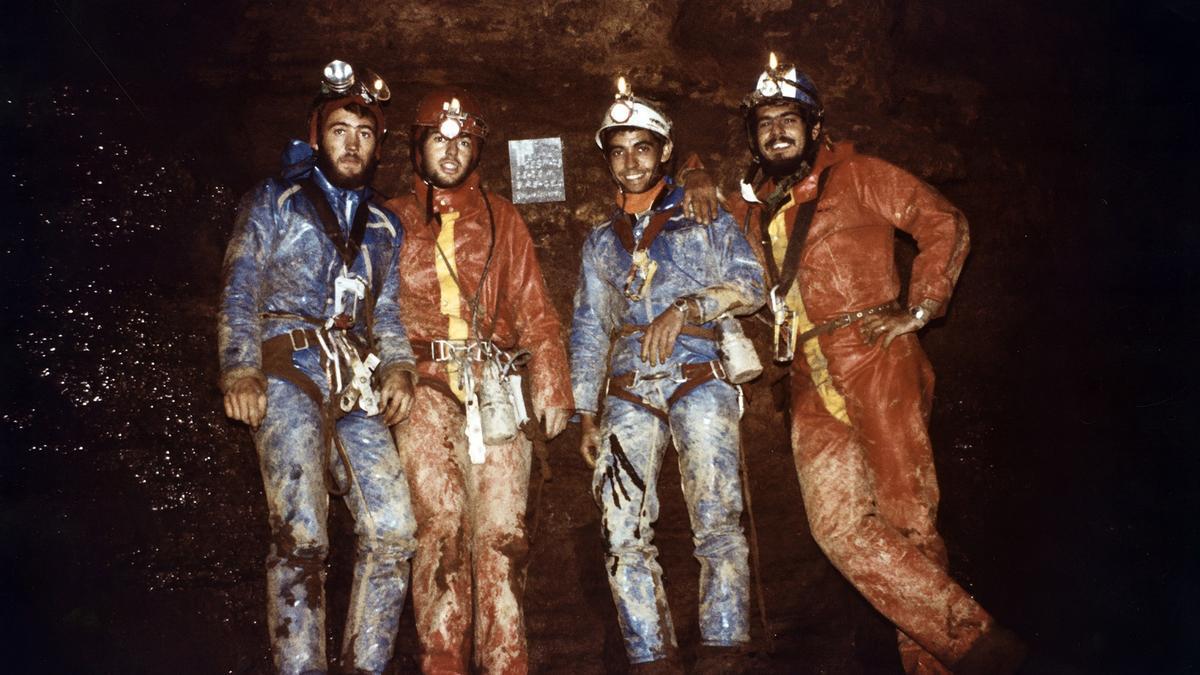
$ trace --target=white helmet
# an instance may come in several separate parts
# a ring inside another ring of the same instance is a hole
[[[626,127],[643,129],[659,135],[667,142],[672,141],[671,132],[672,124],[669,118],[655,105],[644,99],[634,97],[623,75],[618,80],[618,92],[615,97],[615,101],[606,111],[595,137],[596,144],[600,149],[604,150],[603,139],[604,132],[609,129]]]

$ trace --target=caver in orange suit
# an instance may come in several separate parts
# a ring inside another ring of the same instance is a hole
[[[450,189],[435,188],[422,179],[418,165],[411,195],[391,200],[388,205],[401,219],[407,239],[399,257],[401,311],[416,353],[422,386],[417,386],[410,418],[393,429],[408,477],[418,528],[418,550],[413,562],[413,602],[421,645],[421,667],[425,673],[466,673],[471,663],[484,672],[524,673],[528,667],[522,600],[528,544],[524,523],[530,468],[530,443],[521,435],[506,445],[488,445],[486,459],[481,465],[470,462],[464,427],[463,398],[450,364],[431,361],[430,342],[490,338],[501,350],[529,349],[533,396],[539,408],[572,408],[568,368],[557,316],[548,297],[528,229],[513,205],[494,193],[483,194],[478,174],[473,170],[463,183]],[[470,306],[488,257],[494,222],[493,254],[479,298],[478,327],[472,330]]]
[[[853,315],[856,311],[890,312],[901,291],[893,254],[896,228],[913,235],[920,251],[913,265],[907,301],[914,308],[927,300],[941,312],[949,299],[968,250],[967,222],[961,213],[933,189],[907,173],[879,159],[856,154],[849,144],[821,146],[806,177],[787,189],[768,223],[763,221],[763,204],[777,186],[772,178],[754,192],[760,203],[739,202],[734,210],[759,254],[786,278],[785,253],[802,205],[818,197],[786,300],[797,322],[799,335],[842,318],[846,324],[797,343],[791,378],[792,446],[813,537],[834,565],[874,606],[898,627],[901,657],[908,673],[967,672],[983,660],[985,670],[999,664],[983,652],[984,643],[995,642],[994,619],[946,573],[947,551],[935,527],[939,494],[927,425],[935,376],[914,332],[901,334],[885,348],[883,341],[866,342]],[[780,106],[780,100],[805,102],[807,78],[778,70],[781,82],[802,83],[755,105]],[[975,655],[965,658],[979,642]]]

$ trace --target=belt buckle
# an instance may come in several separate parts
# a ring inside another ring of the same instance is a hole
[[[431,357],[434,362],[444,362],[450,359],[451,348],[448,341],[436,339],[431,341]]]
[[[678,363],[673,365],[674,373],[665,375],[667,377],[673,382],[678,384],[686,382],[688,379],[683,372],[683,365]]]
[[[292,345],[293,351],[300,351],[309,348],[310,345],[308,341],[307,333],[302,329],[296,328],[298,329],[292,329],[288,334]],[[303,342],[302,346],[297,344],[297,333]]]

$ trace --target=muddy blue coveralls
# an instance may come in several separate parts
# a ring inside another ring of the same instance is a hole
[[[311,396],[287,380],[267,375],[267,416],[254,434],[269,510],[271,542],[266,561],[268,621],[276,668],[284,674],[326,672],[324,566],[328,550],[326,466],[332,466],[340,484],[349,488],[345,498],[354,518],[357,550],[341,665],[357,672],[381,672],[391,658],[408,577],[408,562],[415,550],[415,524],[402,465],[381,415],[367,416],[359,407],[334,422],[351,466],[346,471],[322,427],[322,412]],[[263,342],[288,334],[292,364],[313,382],[328,401],[334,379],[321,362],[322,345],[303,334],[333,315],[335,279],[354,274],[366,282],[374,307],[360,299],[350,332],[365,341],[372,320],[373,350],[380,358],[377,374],[392,368],[413,369],[414,359],[398,310],[397,256],[403,231],[394,215],[370,201],[370,189],[345,190],[334,187],[304,153],[307,145],[293,143],[283,176],[262,182],[244,197],[224,262],[224,289],[219,314],[219,344],[223,389],[242,376],[263,377]],[[346,265],[298,181],[311,175],[347,235],[357,209],[370,209],[361,246],[351,265]]]
[[[695,555],[701,565],[699,619],[702,642],[712,646],[732,646],[749,641],[747,544],[739,522],[743,504],[739,474],[739,390],[722,379],[709,379],[669,406],[668,401],[690,373],[719,367],[718,343],[711,338],[682,332],[666,365],[652,366],[640,358],[641,327],[646,325],[680,298],[694,299],[702,314],[698,334],[715,326],[714,319],[726,313],[745,314],[764,303],[763,272],[744,236],[725,211],[707,227],[678,214],[683,190],[671,187],[651,210],[638,216],[632,228],[633,241],[638,242],[656,214],[672,213],[646,251],[658,266],[641,300],[630,300],[625,293],[633,259],[614,228],[621,213],[592,232],[584,244],[570,343],[573,391],[578,410],[596,412],[603,406],[600,449],[593,480],[594,496],[601,510],[609,581],[630,662],[637,664],[663,659],[677,646],[650,526],[658,517],[657,478],[668,440],[674,438],[695,545]],[[628,385],[624,399],[614,395],[618,381]]]

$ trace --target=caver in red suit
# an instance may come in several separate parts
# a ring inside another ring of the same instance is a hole
[[[936,191],[908,173],[881,160],[856,153],[850,144],[823,145],[820,130],[822,115],[811,81],[793,68],[781,67],[766,71],[746,106],[751,147],[769,177],[754,188],[744,184],[743,199],[733,209],[776,284],[781,277],[785,286],[775,292],[776,307],[786,306],[795,338],[791,382],[792,446],[813,537],[835,566],[898,629],[902,661],[908,673],[1009,672],[1023,656],[1019,641],[995,621],[947,572],[947,551],[935,527],[939,494],[928,430],[934,375],[915,331],[945,309],[968,252],[968,232],[965,217]],[[918,249],[907,294],[908,312],[899,307],[900,283],[893,255],[896,228],[914,236]],[[787,247],[795,229],[809,227],[792,246],[799,248],[789,256]],[[798,157],[789,142],[803,148]],[[781,158],[773,167],[771,154]]]
[[[475,166],[486,129],[474,99],[459,89],[439,89],[422,99],[413,129],[415,175],[412,193],[387,204],[401,219],[407,237],[399,258],[401,311],[412,341],[420,378],[410,418],[392,429],[407,473],[418,527],[418,551],[413,561],[413,601],[421,647],[420,665],[425,673],[466,673],[471,665],[488,673],[524,673],[528,665],[522,602],[528,544],[524,522],[530,470],[530,442],[523,436],[500,445],[487,445],[483,461],[477,464],[469,455],[462,370],[468,367],[478,377],[484,342],[511,353],[519,348],[531,352],[527,375],[531,378],[534,407],[540,412],[573,408],[567,362],[558,319],[547,293],[526,224],[508,200],[483,190]]]

